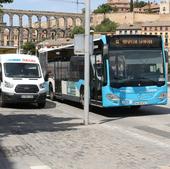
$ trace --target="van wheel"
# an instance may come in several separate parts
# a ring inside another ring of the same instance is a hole
[[[46,104],[46,100],[45,102],[39,102],[38,104],[38,108],[44,108]]]
[[[2,93],[1,92],[0,101],[0,107],[4,107],[5,106],[5,102],[4,102],[2,97]]]
[[[82,105],[83,107],[84,105],[84,88],[81,88],[80,93],[80,102]]]
[[[52,86],[50,84],[49,89],[49,94],[50,100],[52,100],[53,102],[54,98],[54,94]]]

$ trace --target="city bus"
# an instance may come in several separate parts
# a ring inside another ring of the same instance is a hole
[[[120,107],[124,106],[134,108],[138,108],[144,105],[163,105],[167,104],[167,87],[166,64],[166,59],[163,41],[161,36],[149,35],[118,35],[108,36],[102,35],[101,38],[94,41],[94,50],[93,55],[90,56],[90,104],[103,107]],[[45,74],[48,70],[52,74],[48,79],[50,99],[59,98],[79,102],[84,105],[84,55],[74,55],[74,44],[52,49],[45,49],[40,51],[39,59]]]

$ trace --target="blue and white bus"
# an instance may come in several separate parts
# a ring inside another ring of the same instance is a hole
[[[103,36],[99,39],[94,41],[94,52],[90,59],[90,104],[105,107],[118,107],[123,106],[135,108],[138,108],[142,105],[162,105],[167,104],[167,86],[166,65],[166,61],[163,41],[160,36],[146,35],[114,35],[112,36]],[[48,78],[49,82],[49,93],[51,100],[55,97],[79,102],[83,104],[84,102],[84,56],[78,56],[74,54],[74,45],[68,45],[60,48],[41,50],[40,53],[40,63],[41,63],[45,73],[50,70],[51,76]]]

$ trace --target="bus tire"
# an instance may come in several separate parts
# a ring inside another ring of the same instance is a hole
[[[83,107],[84,105],[84,89],[85,88],[81,87],[80,94],[80,102]]]
[[[54,98],[54,94],[52,85],[50,83],[49,88],[49,94],[50,100],[52,100],[53,102]]]
[[[44,108],[46,104],[46,101],[42,101],[44,102],[40,102],[36,103],[38,104],[38,108]]]
[[[131,108],[130,106],[131,110],[135,111],[140,109],[142,107],[139,105],[135,106],[131,106]]]

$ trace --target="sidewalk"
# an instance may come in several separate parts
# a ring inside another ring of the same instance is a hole
[[[0,136],[1,134],[0,143],[0,169],[138,169],[145,169],[158,168],[162,169],[162,166],[168,166],[170,154],[170,146],[165,147],[161,145],[156,145],[151,141],[143,139],[118,127],[110,127],[104,124],[98,124],[94,119],[91,125],[87,126],[82,125],[83,110],[79,109],[70,110],[69,106],[64,109],[62,103],[57,103],[56,108],[38,110],[23,110],[17,109],[13,112],[9,110],[4,111],[2,108],[0,111]]]

